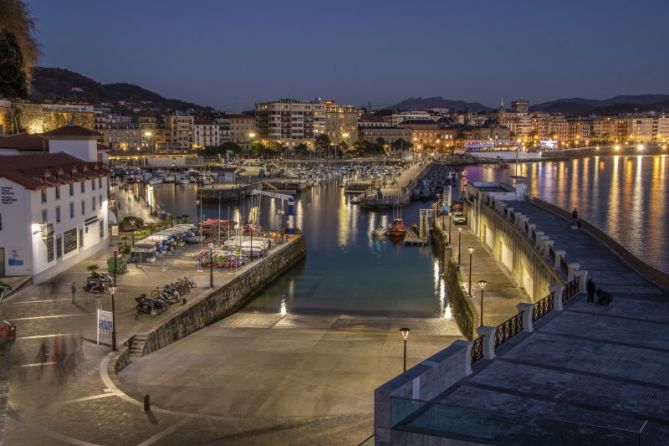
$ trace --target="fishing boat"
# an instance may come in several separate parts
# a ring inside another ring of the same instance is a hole
[[[403,238],[406,234],[406,229],[403,222],[402,216],[402,212],[401,208],[399,204],[393,207],[393,221],[390,228],[387,232],[388,236],[392,238]]]
[[[388,231],[382,226],[373,230],[372,233],[373,237],[377,237],[379,238],[384,237],[386,236]]]

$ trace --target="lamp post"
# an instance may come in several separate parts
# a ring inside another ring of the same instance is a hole
[[[479,279],[478,284],[480,288],[480,326],[483,326],[483,320],[484,322],[483,315],[483,308],[484,310],[483,301],[483,295],[484,289],[488,283],[484,280],[480,280]]]
[[[214,244],[211,242],[208,243],[209,250],[210,270],[210,286],[212,289],[214,285],[213,282],[213,250]]]
[[[108,288],[111,295],[112,307],[112,350],[116,352],[116,339],[115,318],[115,294],[117,290],[117,286],[113,285]]]
[[[403,372],[406,372],[407,354],[407,342],[410,331],[410,328],[405,327],[400,329],[401,334],[403,338]]]
[[[468,287],[468,291],[471,297],[473,296],[471,288],[472,284],[472,261],[474,249],[475,248],[471,247],[469,249],[468,247],[469,257],[469,270]]]
[[[453,212],[451,211],[448,212],[449,220],[448,239],[448,244],[450,247],[451,243],[451,232],[452,220]]]
[[[463,228],[459,227],[461,228],[458,228],[458,258],[457,265],[460,266],[461,264],[461,236]]]

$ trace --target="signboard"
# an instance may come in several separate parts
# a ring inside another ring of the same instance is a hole
[[[98,309],[97,312],[97,344],[100,344],[100,336],[110,336],[112,332],[113,326],[113,316],[111,311],[109,311]]]
[[[64,239],[64,253],[66,254],[77,249],[77,228],[74,228],[63,233]]]
[[[119,234],[119,229],[118,225],[112,225],[111,228],[111,236],[118,236]]]
[[[15,195],[14,188],[11,186],[2,186],[0,189],[0,200],[2,204],[10,205],[18,201]]]

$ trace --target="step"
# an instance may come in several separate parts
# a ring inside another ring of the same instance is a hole
[[[147,339],[143,336],[136,336],[133,340],[130,346],[129,351],[129,356],[143,356],[144,352],[144,346]]]

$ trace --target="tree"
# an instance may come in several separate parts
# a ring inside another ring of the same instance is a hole
[[[205,147],[201,152],[203,156],[208,157],[225,156],[228,151],[235,153],[242,153],[242,147],[235,143],[231,142],[227,142],[221,145]]]
[[[28,95],[28,82],[24,66],[24,60],[15,35],[7,31],[3,31],[0,35],[0,97],[25,99]]]
[[[317,135],[315,142],[317,147],[321,153],[322,152],[325,151],[330,146],[331,142],[331,141],[328,135],[324,133],[320,133],[322,134]]]
[[[258,141],[253,141],[251,145],[251,150],[254,156],[257,156],[266,150],[265,146],[262,142]]]
[[[385,144],[385,142],[384,138],[380,137],[379,136],[376,140],[377,145],[382,148]]]
[[[392,142],[391,145],[394,150],[407,150],[407,149],[411,148],[412,144],[401,138]]]
[[[36,64],[40,55],[39,45],[33,35],[35,28],[35,22],[28,12],[28,9],[23,0],[0,0],[0,30],[13,34],[15,38],[23,59],[20,67],[25,74],[27,81],[30,81],[30,67]],[[0,56],[0,60],[4,59]],[[1,80],[5,77],[0,77]]]
[[[303,143],[301,143],[295,146],[295,153],[299,155],[305,155],[307,154],[309,149],[307,145]]]

